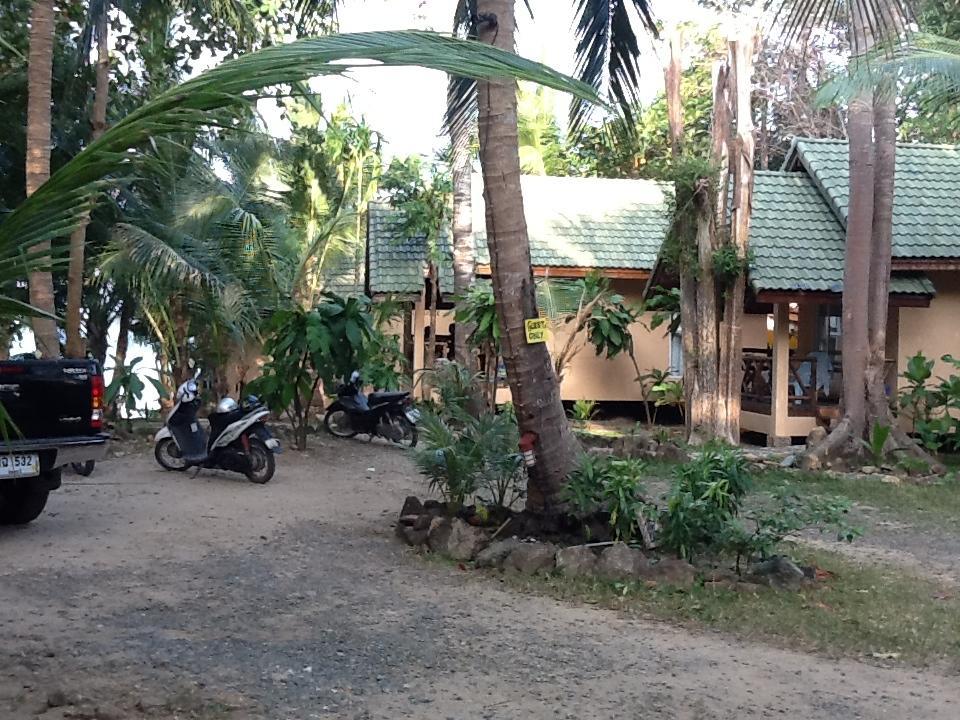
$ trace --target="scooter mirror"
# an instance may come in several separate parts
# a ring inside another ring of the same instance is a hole
[[[201,369],[198,367],[196,367],[193,377],[194,380],[200,379],[199,378],[201,374]]]

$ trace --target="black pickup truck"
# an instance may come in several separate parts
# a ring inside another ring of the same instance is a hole
[[[0,403],[7,418],[0,436],[0,525],[24,524],[34,520],[44,510],[49,492],[61,486],[61,469],[64,465],[102,459],[105,455],[108,436],[104,431],[104,382],[100,364],[93,360],[19,360],[0,362]]]

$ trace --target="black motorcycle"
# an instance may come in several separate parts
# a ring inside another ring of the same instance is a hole
[[[382,437],[401,446],[414,447],[417,442],[417,424],[421,413],[415,408],[409,392],[374,392],[364,396],[359,372],[354,371],[349,380],[337,388],[337,400],[328,407],[324,420],[325,429],[335,437],[350,438],[360,434]]]

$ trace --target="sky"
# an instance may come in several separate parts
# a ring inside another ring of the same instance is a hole
[[[446,143],[441,134],[441,121],[445,105],[446,77],[441,72],[410,68],[377,68],[354,72],[351,78],[325,78],[314,82],[314,88],[320,92],[327,107],[333,107],[348,98],[356,114],[364,116],[370,126],[381,133],[386,141],[386,155],[431,154]],[[519,0],[517,40],[519,54],[545,63],[563,72],[572,73],[574,69],[574,0],[529,0],[534,16],[533,21]],[[426,29],[449,32],[457,0],[345,0],[339,14],[341,32],[353,32],[367,30]],[[699,7],[694,0],[653,0],[656,17],[668,24],[687,20],[710,23],[716,17]],[[656,54],[652,40],[641,38],[643,54],[641,61],[642,97],[651,100],[663,86],[662,65]],[[563,126],[566,118],[568,98],[555,92],[556,112]],[[281,135],[285,132],[276,115],[265,108],[270,130]]]

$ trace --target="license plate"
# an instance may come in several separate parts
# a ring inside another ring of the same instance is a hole
[[[11,455],[0,455],[0,478],[21,477],[39,476],[40,470],[39,459],[37,454],[13,454]]]
[[[411,423],[415,423],[419,421],[421,414],[419,410],[413,408],[405,410],[405,414],[407,418]]]

